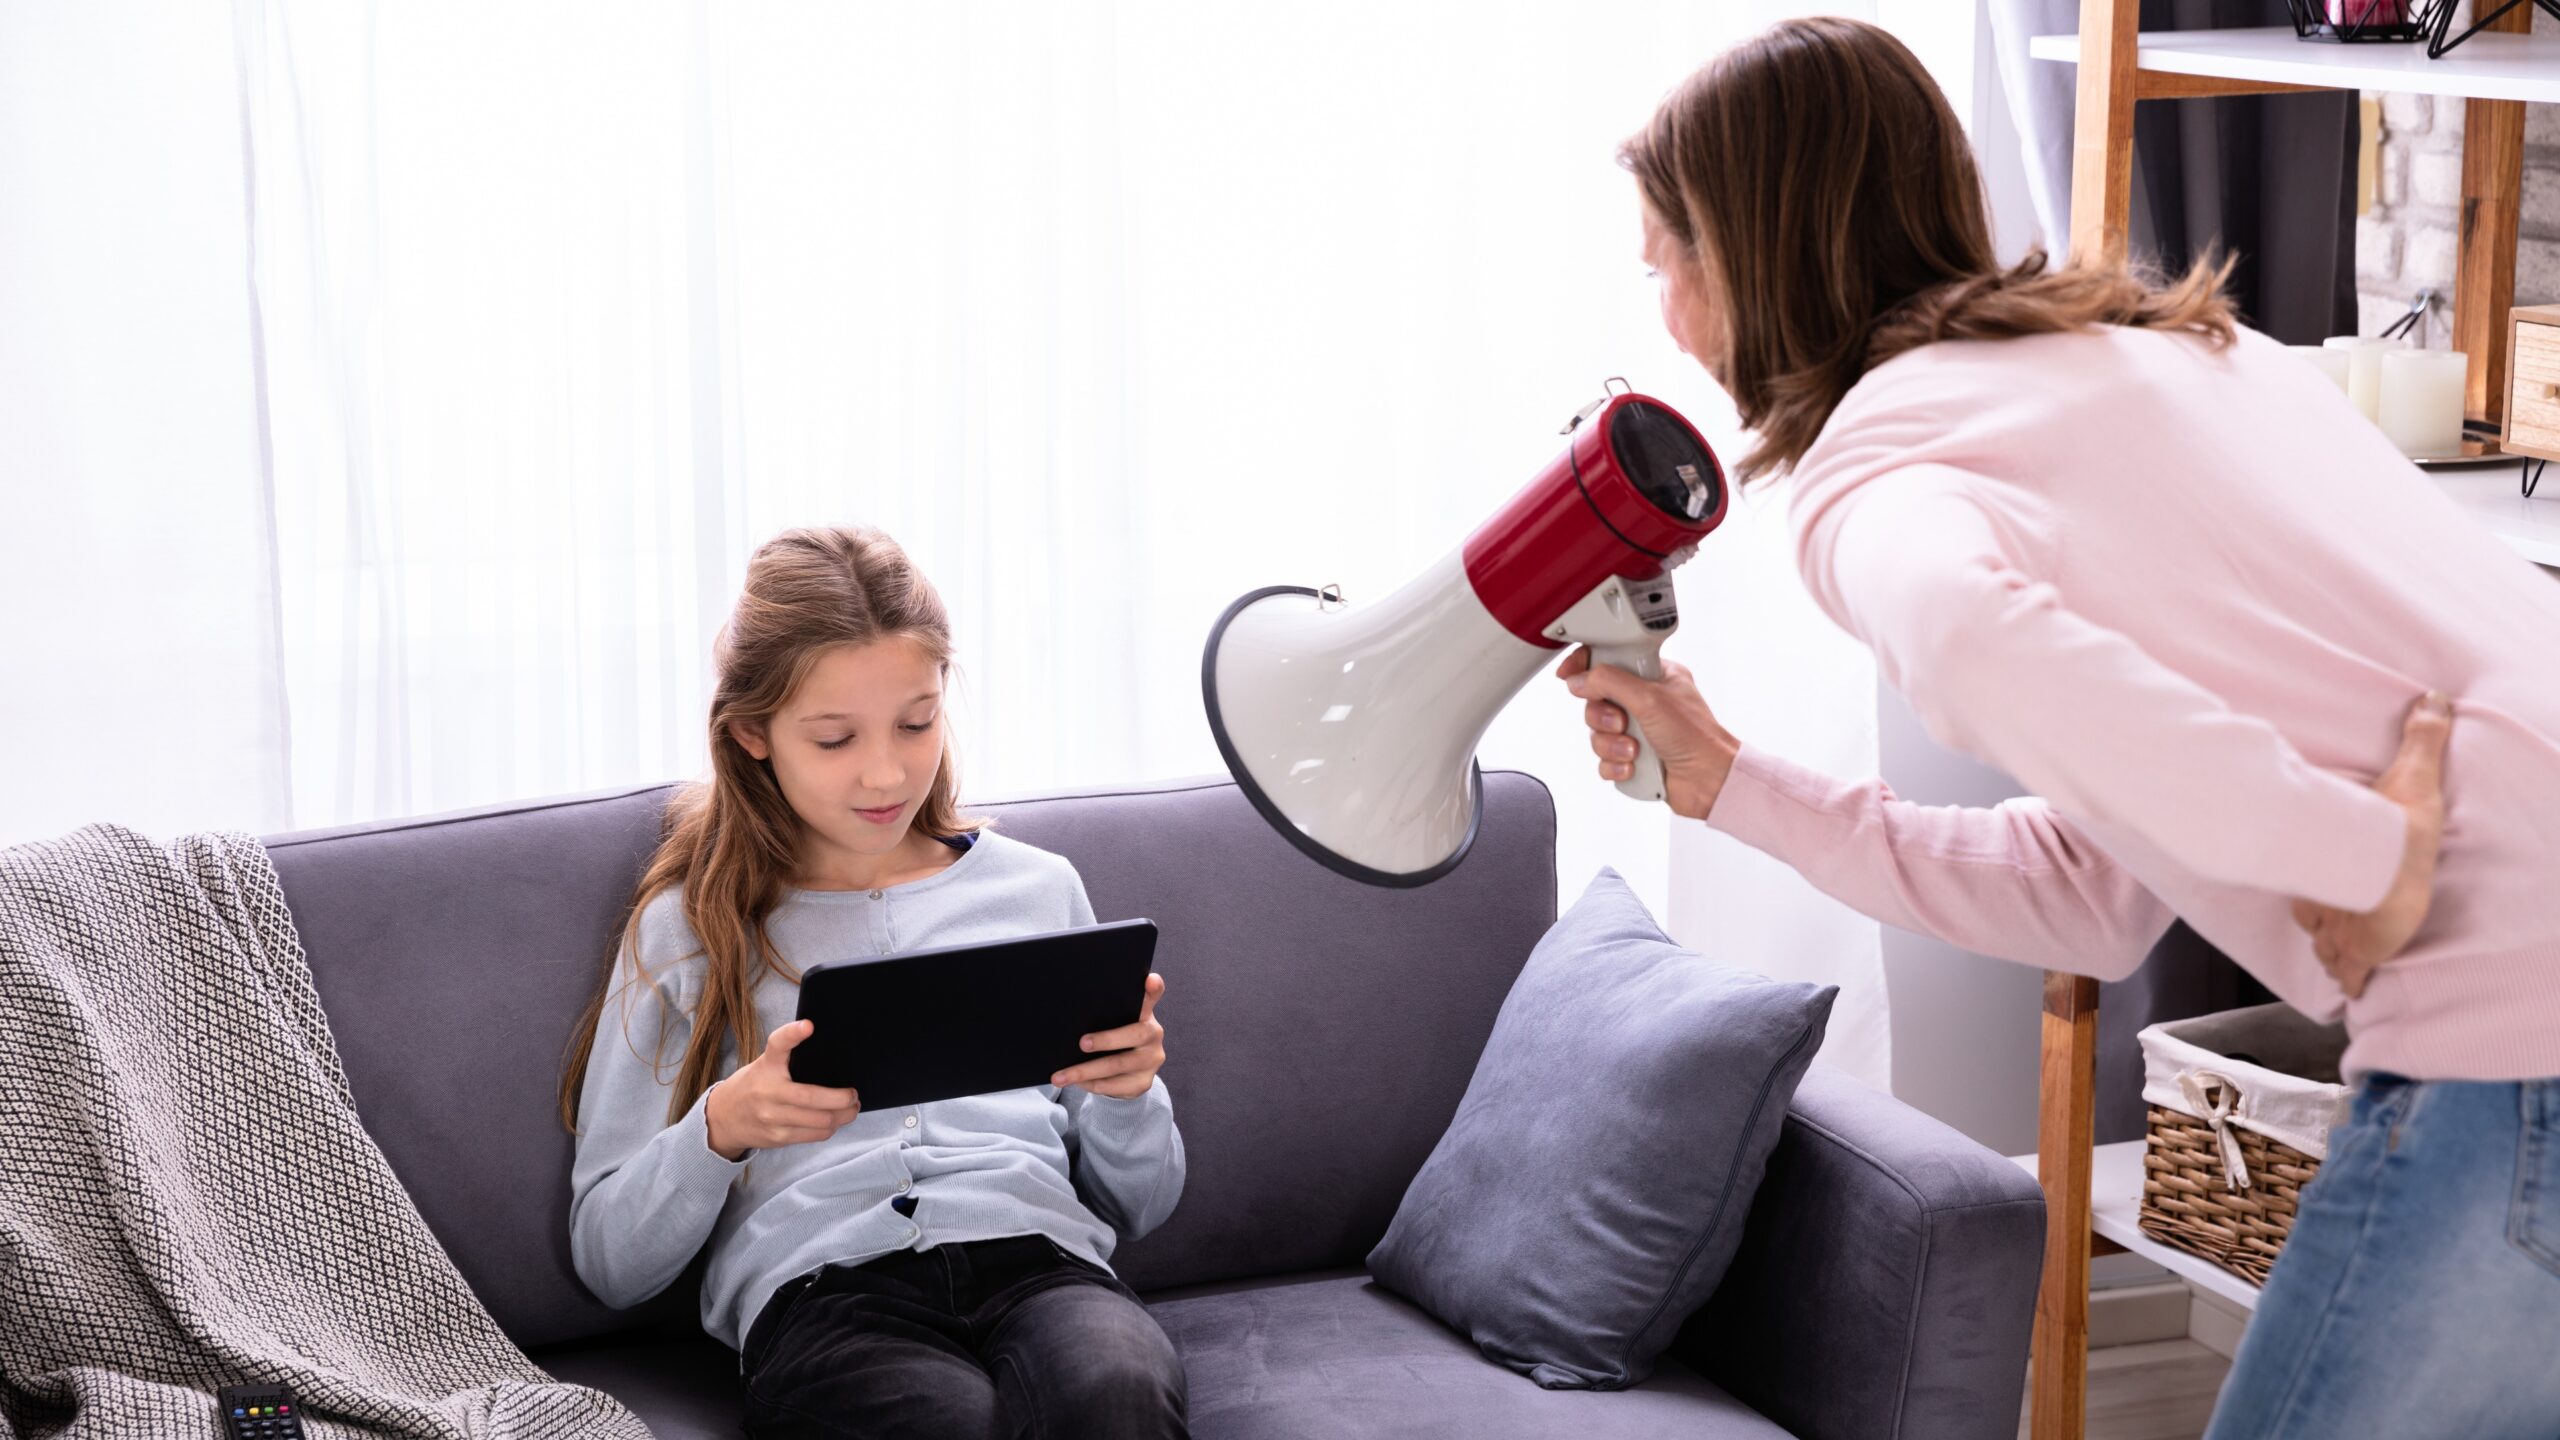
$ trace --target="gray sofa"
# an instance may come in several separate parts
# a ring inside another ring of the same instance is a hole
[[[2003,1438],[2015,1435],[2044,1219],[2040,1194],[2018,1169],[1919,1113],[1818,1066],[1803,1084],[1756,1201],[1737,1264],[1649,1384],[1617,1393],[1542,1391],[1365,1278],[1358,1267],[1455,1108],[1510,982],[1555,914],[1554,814],[1547,791],[1530,776],[1495,773],[1476,850],[1447,880],[1413,891],[1372,890],[1323,871],[1275,836],[1230,783],[1205,781],[987,805],[1007,833],[1073,859],[1102,918],[1148,915],[1160,924],[1173,1084],[1190,1158],[1189,1188],[1174,1220],[1114,1257],[1185,1356],[1194,1432],[1205,1440],[1330,1440],[1334,1437],[1799,1437],[1803,1440]],[[590,1297],[571,1270],[566,1225],[571,1149],[553,1100],[567,1030],[598,976],[670,791],[655,788],[267,838],[366,1124],[478,1295],[540,1364],[620,1396],[665,1440],[736,1436],[741,1403],[735,1356],[696,1326],[692,1276],[639,1310],[617,1313]]]

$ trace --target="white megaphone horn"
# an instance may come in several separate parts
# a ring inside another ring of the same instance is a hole
[[[1586,643],[1599,661],[1658,678],[1660,646],[1678,625],[1670,574],[1725,517],[1728,485],[1711,449],[1679,413],[1614,381],[1606,394],[1567,422],[1568,446],[1452,554],[1370,607],[1345,605],[1337,590],[1278,585],[1241,596],[1210,631],[1201,676],[1209,723],[1226,764],[1257,810],[1304,853],[1344,875],[1381,886],[1421,886],[1450,872],[1472,845],[1482,801],[1475,749],[1497,712],[1562,647]],[[1633,776],[1618,788],[1640,801],[1664,798],[1659,758],[1631,722],[1638,749]]]

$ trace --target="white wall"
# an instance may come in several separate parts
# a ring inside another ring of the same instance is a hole
[[[2035,1149],[2042,973],[2026,966],[1966,952],[1930,937],[1887,927],[1882,934],[1882,955],[1893,1016],[1893,1094],[2003,1154],[2022,1154]],[[1878,693],[1879,771],[1900,797],[1917,804],[1989,806],[2024,792],[2010,776],[1937,746],[1899,695],[1886,688]]]
[[[1973,61],[1966,105],[1959,105],[1971,137],[1990,206],[1995,249],[2005,263],[2014,263],[2040,243],[2059,256],[2068,238],[2042,236],[2028,186],[2024,153],[1995,58],[1988,0],[1973,0]]]

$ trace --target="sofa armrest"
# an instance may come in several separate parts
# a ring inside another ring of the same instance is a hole
[[[1737,1259],[1706,1307],[1683,1328],[1672,1352],[1802,1440],[2012,1440],[2018,1430],[2045,1226],[2042,1192],[2022,1169],[1938,1121],[1818,1063],[1806,1074],[1754,1202]]]

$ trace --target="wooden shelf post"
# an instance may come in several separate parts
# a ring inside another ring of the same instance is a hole
[[[2138,81],[2136,68],[2139,8],[2137,0],[2081,0],[2071,196],[2071,257],[2076,261],[2093,263],[2127,254],[2132,175],[2133,121]]]
[[[2034,1440],[2079,1440],[2084,1435],[2092,1236],[2091,1168],[2094,1149],[2094,1086],[2098,981],[2061,972],[2047,972],[2044,978],[2039,1101],[2038,1175],[2048,1203],[2045,1256],[2034,1321],[2031,1363],[2031,1434]]]
[[[2084,977],[2049,971],[2044,980],[2040,1070],[2038,1175],[2047,1203],[2046,1244],[2032,1336],[2030,1379],[2031,1440],[2082,1440],[2085,1428],[2098,983]],[[2128,252],[2135,106],[2138,94],[2138,0],[2081,0],[2072,183],[2071,254],[2079,263],[2109,263]]]
[[[2508,317],[2513,301],[2520,205],[2525,107],[2521,101],[2466,99],[2452,347],[2469,355],[2465,405],[2466,416],[2496,426],[2503,417],[2508,387],[2507,362]],[[2536,6],[2523,3],[2489,26],[2492,31],[2529,32]]]

